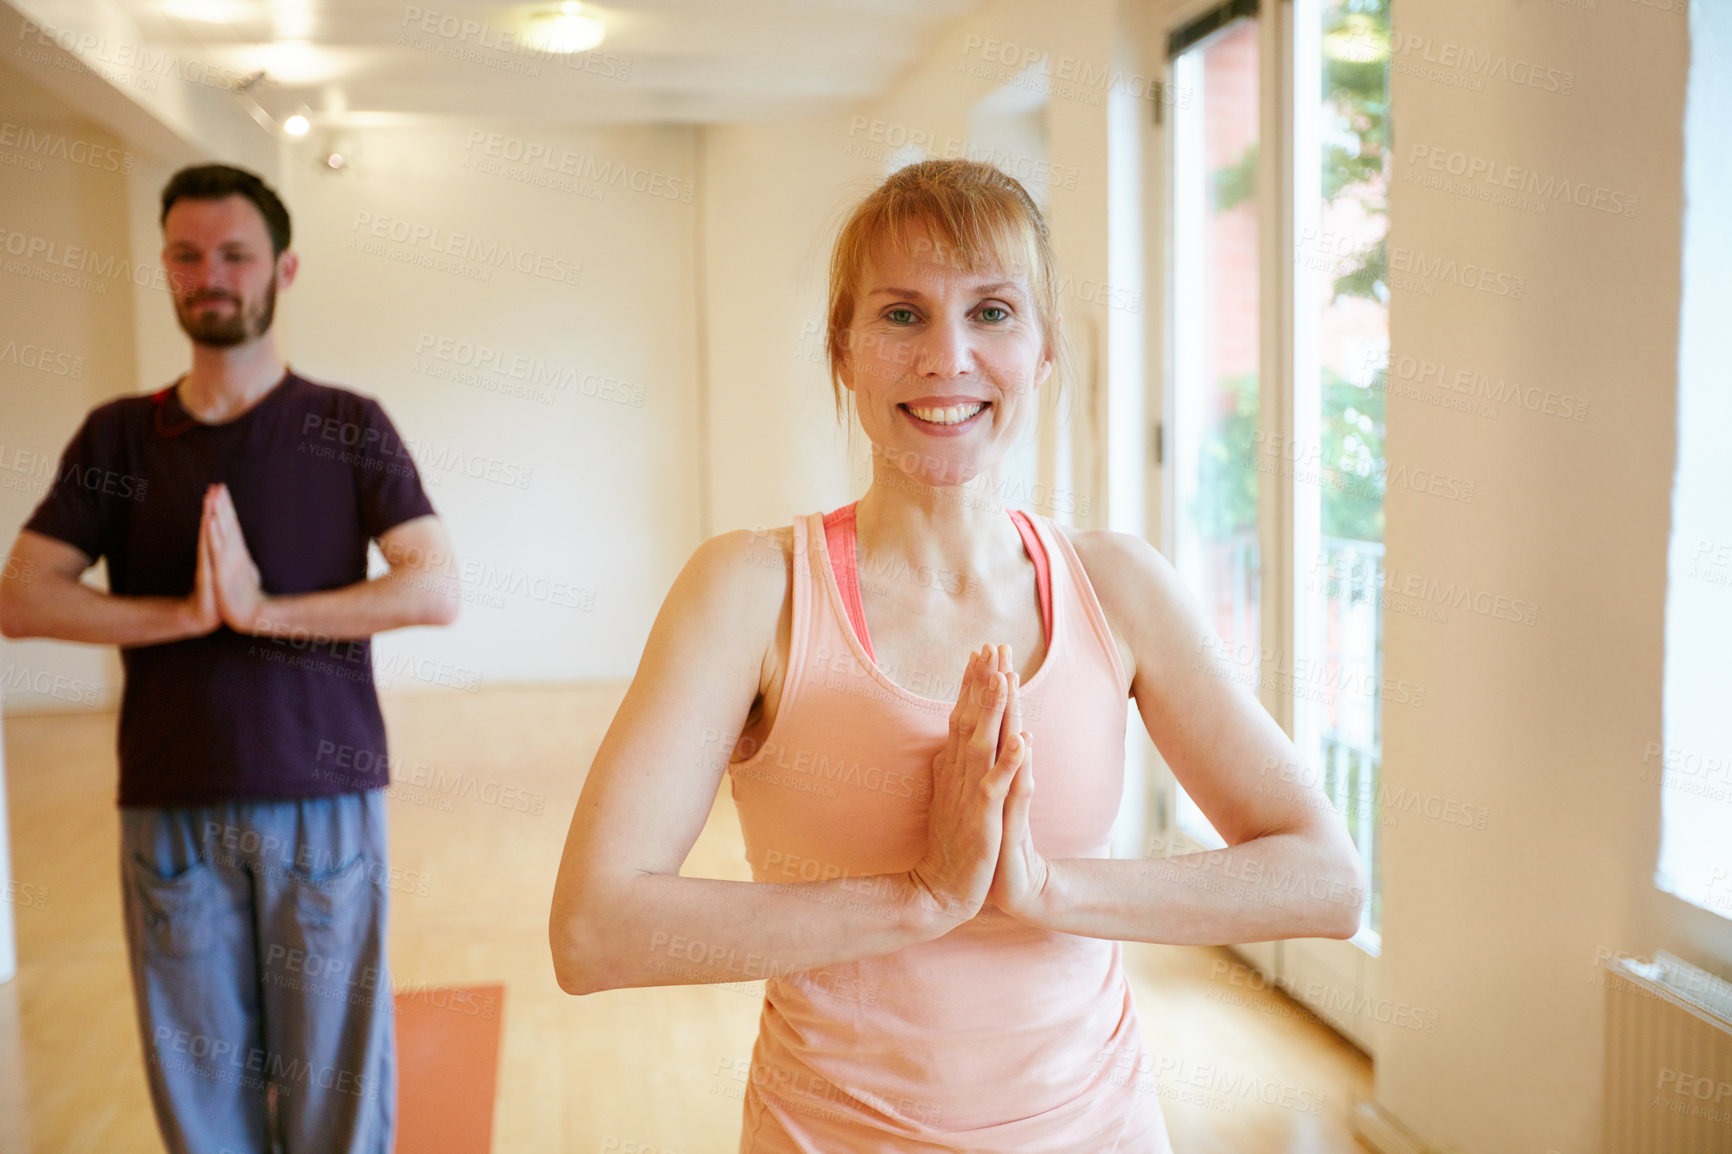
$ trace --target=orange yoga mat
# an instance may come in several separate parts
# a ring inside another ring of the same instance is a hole
[[[400,1154],[487,1154],[490,1150],[503,1005],[503,984],[469,987],[414,987],[395,993],[396,1037],[399,1091],[396,1151]]]

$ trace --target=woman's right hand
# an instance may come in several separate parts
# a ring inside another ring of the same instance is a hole
[[[1009,653],[984,646],[970,657],[950,719],[946,747],[934,758],[927,850],[908,876],[939,918],[958,924],[975,916],[988,896],[999,856],[1006,793],[1023,759],[1023,742],[1015,731],[1005,736],[1001,750],[999,741],[1008,699]]]

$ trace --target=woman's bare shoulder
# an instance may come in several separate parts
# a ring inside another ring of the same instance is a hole
[[[698,546],[685,566],[708,595],[704,599],[714,606],[734,608],[752,618],[756,609],[773,612],[781,606],[791,577],[794,547],[792,526],[728,530],[707,539]]]
[[[1149,662],[1153,638],[1161,633],[1158,623],[1171,611],[1175,576],[1165,559],[1148,541],[1133,534],[1103,529],[1084,529],[1058,525],[1078,556],[1125,659],[1127,675],[1135,679],[1138,666]]]
[[[1167,558],[1148,541],[1136,535],[1107,530],[1066,530],[1067,539],[1071,540],[1110,621],[1128,639],[1139,663],[1151,673],[1193,660],[1213,637],[1202,605]]]
[[[699,553],[707,555],[702,565],[708,570],[706,605],[708,612],[726,618],[726,624],[717,624],[731,633],[739,661],[755,661],[758,692],[744,725],[748,734],[773,722],[792,632],[794,536],[792,526],[735,530],[717,535],[700,546]]]
[[[1091,585],[1105,607],[1109,601],[1119,602],[1129,595],[1134,598],[1147,592],[1148,568],[1160,555],[1144,540],[1131,534],[1106,529],[1082,529],[1055,523],[1074,549],[1088,576]]]

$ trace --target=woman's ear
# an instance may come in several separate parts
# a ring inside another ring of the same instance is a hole
[[[1036,388],[1045,383],[1050,376],[1056,362],[1057,350],[1062,339],[1064,318],[1062,313],[1055,315],[1054,331],[1044,345],[1042,359],[1035,383]]]
[[[843,386],[850,392],[854,392],[851,331],[845,330],[841,335],[841,341],[842,353],[837,370],[837,375]]]

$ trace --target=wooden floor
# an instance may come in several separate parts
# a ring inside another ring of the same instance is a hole
[[[391,963],[398,989],[501,982],[507,987],[493,1149],[503,1154],[634,1150],[647,1154],[733,1154],[737,1147],[745,1066],[755,1035],[763,983],[612,991],[579,999],[561,993],[552,974],[545,929],[555,869],[584,772],[623,690],[558,687],[386,698],[385,710],[400,778],[422,775],[428,786],[394,785],[390,805],[391,861],[404,885],[392,894]],[[19,975],[0,989],[0,1151],[48,1154],[156,1154],[162,1150],[150,1111],[126,967],[119,908],[113,714],[7,717],[5,727]],[[1238,963],[1226,950],[1127,944],[1126,951],[1146,1043],[1157,1065],[1142,1080],[1161,1100],[1177,1154],[1314,1154],[1361,1151],[1347,1129],[1350,1099],[1370,1095],[1368,1059],[1280,994],[1231,982],[1222,967]],[[746,880],[737,823],[725,787],[684,873]]]

